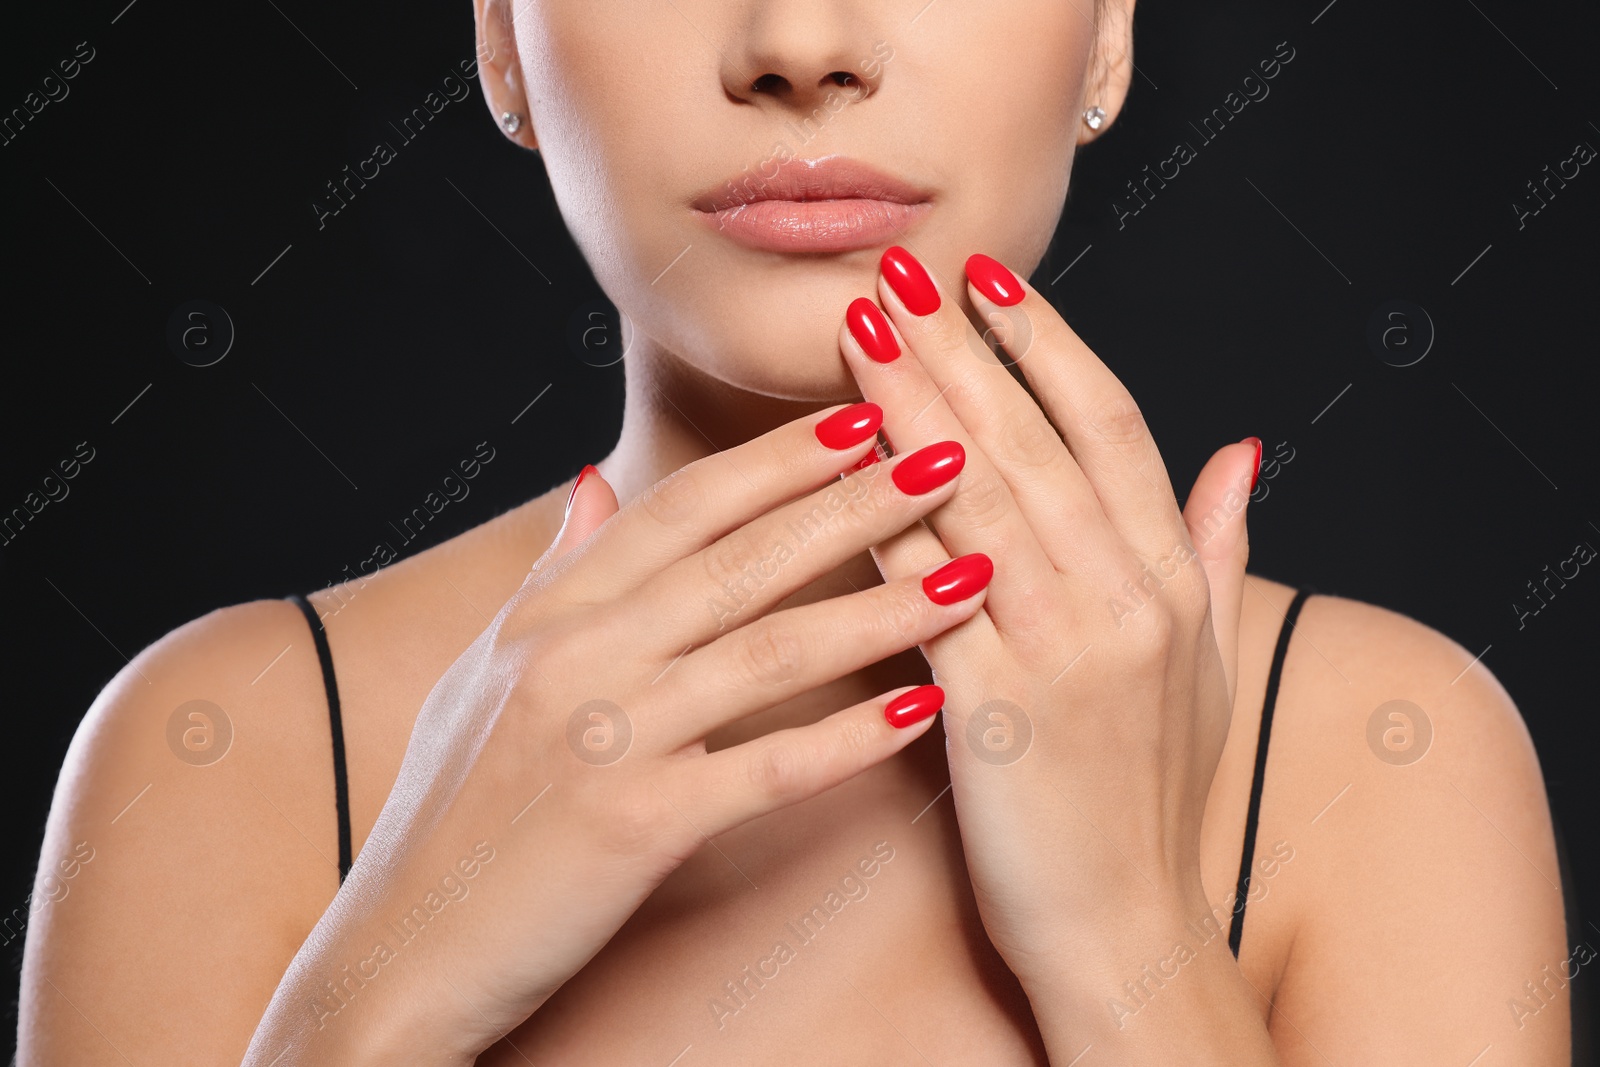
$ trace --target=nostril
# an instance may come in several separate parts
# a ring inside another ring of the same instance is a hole
[[[788,87],[788,82],[781,76],[769,73],[758,77],[752,85],[752,92],[780,93]]]
[[[848,88],[858,83],[856,76],[849,72],[841,71],[835,71],[827,77],[840,87]]]

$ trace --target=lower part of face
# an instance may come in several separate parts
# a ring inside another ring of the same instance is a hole
[[[840,321],[853,298],[875,295],[879,255],[893,243],[909,248],[951,294],[965,299],[965,257],[982,251],[1026,275],[1042,257],[1064,202],[1093,35],[1089,4],[1046,0],[610,0],[524,0],[515,19],[519,54],[535,133],[562,214],[605,292],[630,319],[635,333],[731,386],[776,397],[834,402],[857,394],[836,346]],[[926,200],[842,240],[777,247],[702,209],[708,195],[773,195],[766,177],[808,161],[843,159],[888,175]]]

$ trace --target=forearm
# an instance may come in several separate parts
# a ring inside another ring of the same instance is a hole
[[[1276,1067],[1279,1062],[1265,1025],[1266,999],[1246,980],[1228,946],[1226,926],[1219,926],[1204,906],[1191,915],[1177,909],[1122,918],[1101,928],[1096,935],[1072,939],[1078,950],[1061,952],[1024,981],[1052,1064],[1071,1065],[1092,1046],[1095,1062],[1126,1064],[1185,1064],[1197,1067]]]
[[[359,960],[368,953],[340,952],[349,939],[319,943],[308,941],[285,975],[262,1018],[243,1061],[243,1067],[290,1067],[294,1065],[350,1065],[356,1067],[404,1062],[429,1067],[470,1067],[479,1051],[463,1041],[467,1028],[453,1028],[454,1006],[441,998],[451,994],[440,975],[423,975],[427,960],[397,958],[364,980],[345,959]]]

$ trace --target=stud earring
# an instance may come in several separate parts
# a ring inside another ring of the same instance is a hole
[[[1092,130],[1099,130],[1103,124],[1106,112],[1100,107],[1096,105],[1090,107],[1084,112],[1083,120],[1088,127]]]
[[[500,120],[503,127],[508,134],[515,134],[520,128],[522,124],[522,120],[521,116],[515,113],[507,111],[502,114]]]

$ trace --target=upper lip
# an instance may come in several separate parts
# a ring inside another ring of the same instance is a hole
[[[832,156],[819,159],[789,159],[775,166],[748,168],[701,194],[691,205],[702,212],[717,212],[761,201],[811,201],[865,199],[904,204],[917,204],[930,199],[926,191],[866,163],[841,156]]]

